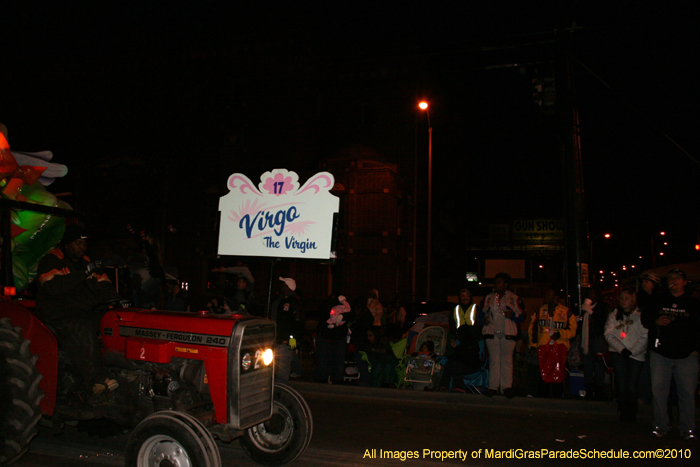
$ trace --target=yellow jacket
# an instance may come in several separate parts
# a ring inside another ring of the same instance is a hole
[[[550,337],[559,331],[560,336],[556,343],[564,344],[568,350],[570,346],[569,340],[576,336],[577,325],[576,318],[573,314],[569,315],[569,309],[562,305],[558,304],[555,309],[553,314],[550,314],[548,305],[544,304],[533,317],[529,327],[530,343],[530,347],[535,348],[541,345],[547,345],[553,339]]]

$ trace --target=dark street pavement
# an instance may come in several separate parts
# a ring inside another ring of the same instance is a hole
[[[563,451],[566,455],[603,456],[595,451],[618,455],[626,450],[632,457],[635,450],[656,451],[652,456],[667,455],[675,458],[650,460],[641,462],[697,465],[700,454],[696,442],[686,442],[673,432],[665,440],[651,437],[651,406],[641,406],[637,424],[623,424],[618,421],[615,403],[576,399],[506,398],[500,395],[492,398],[471,394],[441,393],[391,389],[379,389],[307,383],[296,383],[295,387],[307,398],[314,412],[317,429],[312,447],[331,444],[348,454],[355,454],[357,462],[362,463],[366,449],[390,451],[418,451],[420,461],[430,460],[422,451],[469,451],[470,458],[465,461],[448,459],[443,462],[479,465],[542,464],[560,465],[567,460],[543,458],[534,460],[486,458],[487,450],[495,456],[499,450],[504,455],[543,455],[544,451]],[[588,458],[584,461],[596,465],[606,461],[621,465],[639,465],[639,460],[598,460]],[[324,416],[330,416],[337,421],[330,433],[320,429],[329,423],[319,419]],[[362,465],[383,464],[384,460],[365,458]],[[693,456],[687,460],[679,457]]]
[[[517,397],[509,400],[502,396],[488,398],[484,396],[322,384],[307,382],[291,382],[306,399],[314,416],[314,436],[305,455],[291,465],[299,466],[412,465],[416,467],[445,464],[480,465],[563,465],[572,462],[567,459],[549,458],[550,454],[587,456],[586,460],[575,461],[580,465],[697,465],[700,454],[697,442],[684,442],[675,432],[663,440],[650,436],[651,407],[643,406],[638,424],[623,424],[618,421],[614,403],[569,399],[558,400]],[[33,443],[32,451],[17,464],[24,467],[53,466],[75,466],[122,465],[126,434],[102,438],[72,429],[60,437],[53,437],[45,429]],[[229,445],[220,444],[223,465],[252,466],[235,442]],[[632,455],[639,450],[670,458],[645,460],[601,459],[602,455]],[[460,450],[467,455],[466,459],[439,459],[442,452],[460,456]],[[545,455],[542,459],[509,458],[509,456]],[[396,459],[386,458],[387,450]],[[418,457],[401,459],[401,455]]]

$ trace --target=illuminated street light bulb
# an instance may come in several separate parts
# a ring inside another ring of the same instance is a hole
[[[635,265],[631,265],[631,268],[635,268]]]
[[[543,267],[543,265],[539,265],[539,268],[542,269]]]
[[[610,238],[611,236],[611,234],[609,233],[605,233],[604,236],[606,238]]]
[[[418,105],[420,109],[425,110],[428,108],[428,103],[424,101],[423,101],[418,104]]]
[[[600,270],[599,273],[602,274],[605,272],[602,270]]]
[[[660,235],[664,236],[666,234],[665,231],[661,231],[660,234]],[[427,107],[427,104],[426,105]]]
[[[664,255],[664,252],[660,252],[659,255],[662,256]]]

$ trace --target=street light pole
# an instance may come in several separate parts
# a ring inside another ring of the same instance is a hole
[[[652,235],[651,238],[651,250],[652,268],[656,268],[656,254],[654,244],[654,235]],[[666,232],[662,231],[658,233],[661,236],[665,236]]]
[[[428,214],[427,237],[427,264],[426,271],[427,275],[426,300],[429,301],[431,296],[431,248],[432,244],[431,240],[432,222],[432,127],[430,120],[428,106],[427,102],[420,102],[419,107],[426,112],[429,128],[428,162]]]

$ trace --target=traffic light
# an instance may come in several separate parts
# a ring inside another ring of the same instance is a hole
[[[541,79],[537,78],[532,78],[532,92],[533,102],[536,106],[541,107],[543,106],[543,84]]]
[[[553,115],[555,111],[555,99],[556,95],[555,80],[554,76],[546,76],[542,78],[537,77],[532,79],[533,103],[546,115]]]

